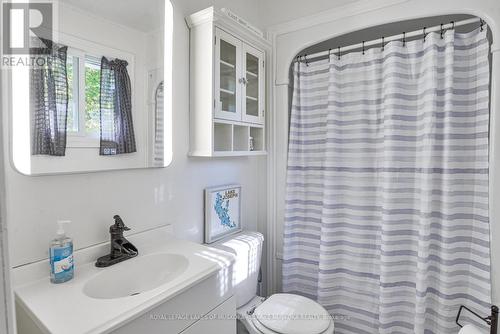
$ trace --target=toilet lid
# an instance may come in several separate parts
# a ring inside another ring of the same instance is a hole
[[[319,334],[327,330],[331,322],[331,318],[327,311],[322,306],[310,299],[298,295],[288,294],[274,294],[255,309],[254,316],[264,326],[275,332],[283,334]]]

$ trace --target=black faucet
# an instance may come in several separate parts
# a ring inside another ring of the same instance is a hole
[[[113,217],[115,221],[114,225],[111,225],[109,230],[111,237],[110,248],[110,254],[101,257],[97,259],[96,264],[95,262],[96,267],[107,267],[126,260],[134,257],[138,255],[138,251],[136,247],[132,244],[123,236],[123,232],[131,230],[124,223],[119,215],[116,215]]]

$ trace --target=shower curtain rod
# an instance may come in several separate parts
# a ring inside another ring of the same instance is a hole
[[[295,61],[308,63],[309,59],[318,58],[335,54],[340,57],[342,53],[356,49],[363,49],[364,52],[367,47],[378,45],[384,47],[385,43],[397,40],[401,40],[405,43],[407,38],[415,37],[419,35],[425,39],[425,37],[428,33],[441,31],[443,34],[446,30],[461,26],[462,26],[480,22],[482,30],[485,23],[481,18],[472,18],[456,22],[451,22],[447,24],[443,24],[429,28],[425,27],[422,29],[414,31],[408,33],[404,32],[402,34],[385,37],[370,41],[366,41],[356,44],[344,47],[339,47],[336,49],[331,49],[313,54],[310,55],[306,54],[297,56]]]

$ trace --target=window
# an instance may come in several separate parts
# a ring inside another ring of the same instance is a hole
[[[99,104],[100,90],[100,57],[92,55],[73,49],[69,49],[68,53],[67,62],[68,94],[68,112],[67,127],[68,135],[73,136],[95,138],[99,138],[100,120],[100,108]]]

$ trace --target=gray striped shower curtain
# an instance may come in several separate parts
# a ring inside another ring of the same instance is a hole
[[[485,28],[462,35],[450,29],[441,39],[440,33],[428,35],[425,41],[391,42],[383,50],[379,48],[361,52],[309,63],[300,62],[294,65],[294,85],[290,124],[286,207],[284,233],[283,291],[307,296],[319,302],[334,316],[335,333],[363,334],[384,333],[414,333],[457,334],[459,329],[454,320],[460,305],[465,305],[485,315],[489,314],[490,298],[490,254],[488,200],[489,100],[489,45]]]

